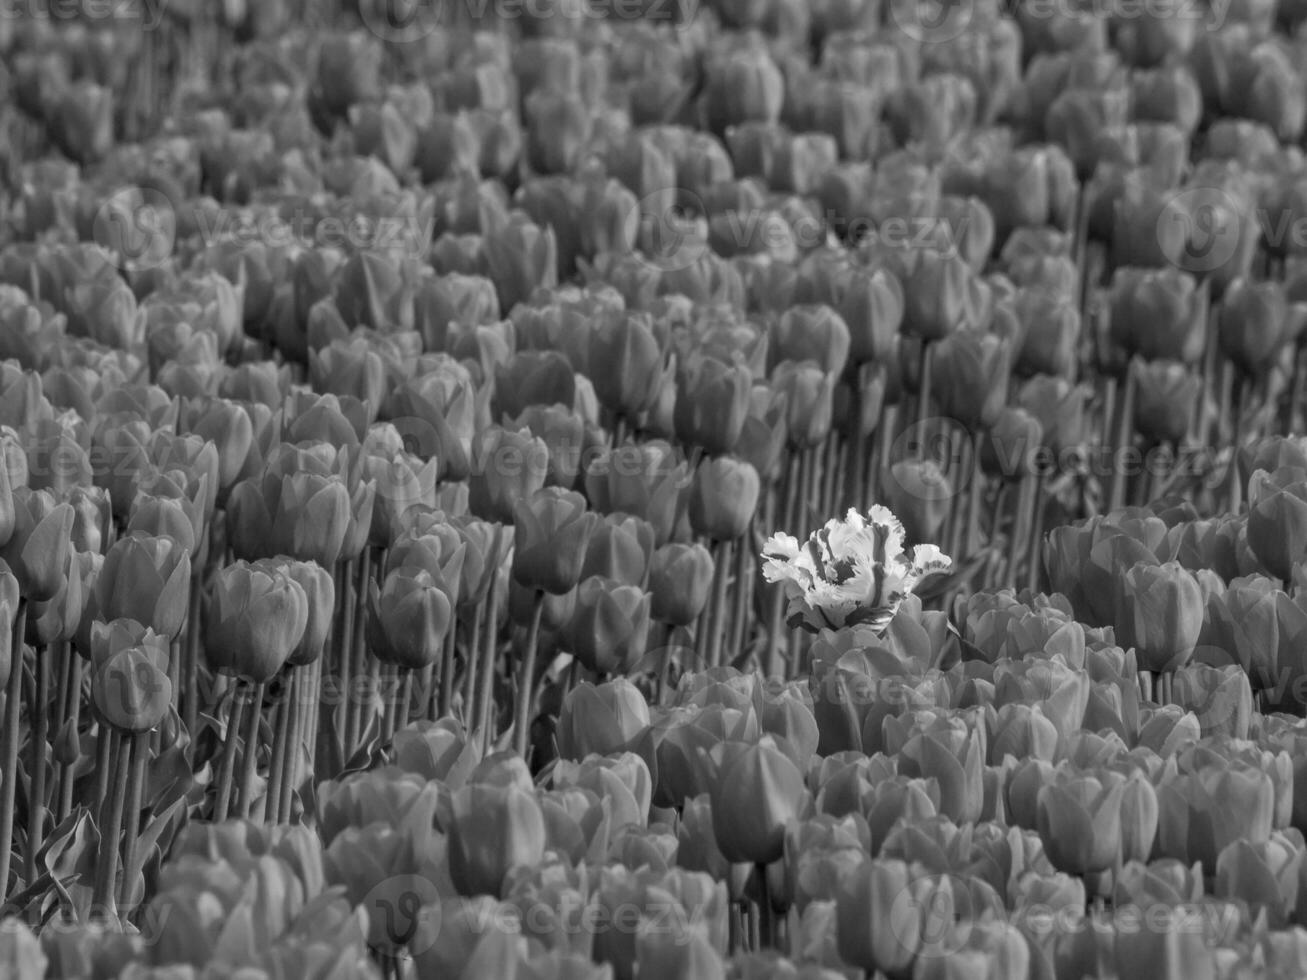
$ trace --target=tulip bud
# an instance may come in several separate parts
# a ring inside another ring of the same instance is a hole
[[[518,501],[514,509],[515,547],[513,558],[513,578],[524,586],[557,595],[568,593],[579,581],[587,548],[598,516],[587,511],[584,499],[579,494],[554,488],[546,488]]]
[[[1121,816],[1124,782],[1119,776],[1104,783],[1088,775],[1053,782],[1040,790],[1038,796],[1038,830],[1049,858],[1059,870],[1079,875],[1109,870],[1121,852]]]
[[[560,756],[565,759],[580,760],[591,754],[607,755],[626,750],[649,725],[649,711],[643,695],[629,680],[619,677],[597,686],[587,683],[580,684],[565,695],[560,712],[557,733]]]
[[[778,364],[772,374],[771,383],[777,394],[785,399],[787,421],[786,430],[792,444],[799,448],[811,448],[821,443],[829,433],[832,423],[836,375],[824,372],[815,361],[808,360],[802,362],[784,361]]]
[[[1129,368],[1136,377],[1135,427],[1148,439],[1158,444],[1178,444],[1187,433],[1197,399],[1201,396],[1202,383],[1200,378],[1188,370],[1184,364],[1172,361],[1157,361],[1145,362],[1135,359]]]
[[[638,664],[644,653],[649,629],[650,599],[648,594],[639,588],[596,576],[584,580],[578,591],[576,606],[567,629],[572,652],[586,668],[597,674],[625,674]]]
[[[306,628],[299,642],[288,658],[287,663],[292,666],[303,666],[313,662],[322,654],[332,627],[335,604],[335,587],[333,578],[327,570],[313,562],[290,561],[284,564],[285,572],[303,588],[307,602]]]
[[[712,787],[714,833],[723,855],[730,861],[763,864],[776,860],[783,854],[785,828],[798,817],[806,795],[802,773],[791,759],[778,748],[773,738],[765,736],[755,745],[727,745],[726,754]]]
[[[1202,355],[1204,341],[1202,303],[1193,277],[1174,268],[1156,270],[1152,269],[1120,268],[1112,279],[1111,338],[1132,354],[1136,353],[1147,359],[1166,358],[1192,364]]]
[[[711,553],[701,545],[669,543],[654,552],[650,563],[649,588],[652,595],[651,613],[654,619],[676,626],[688,626],[696,621],[707,603],[714,573],[714,565]]]
[[[914,886],[913,872],[906,863],[896,860],[871,860],[853,869],[840,881],[836,904],[837,925],[836,938],[841,960],[869,972],[881,971],[890,975],[904,975],[909,971],[921,948],[924,913],[920,898],[924,889]]]
[[[1218,337],[1222,351],[1246,374],[1258,376],[1278,357],[1285,345],[1297,337],[1304,322],[1304,309],[1299,303],[1290,308],[1283,286],[1273,281],[1255,283],[1241,276],[1228,286],[1222,297],[1217,321]]]
[[[92,681],[93,701],[101,717],[117,730],[128,733],[148,732],[162,721],[172,703],[173,689],[167,673],[168,657],[167,647],[140,646],[120,651],[96,666]]]
[[[60,589],[68,563],[72,531],[75,515],[71,505],[57,502],[51,492],[20,487],[13,490],[14,518],[13,532],[8,541],[0,550],[0,556],[17,577],[23,596],[33,601],[45,601],[54,597]]]
[[[379,589],[375,582],[370,586],[368,634],[373,653],[381,660],[411,670],[419,670],[435,663],[442,654],[445,636],[451,624],[452,606],[448,595],[425,568],[403,567],[390,572]]]
[[[226,674],[248,678],[255,683],[264,683],[274,677],[302,640],[308,621],[308,600],[304,590],[289,574],[273,565],[258,567],[242,560],[220,569],[215,577],[205,633],[205,653],[212,668]]]
[[[531,792],[516,786],[502,787],[473,783],[454,793],[447,827],[450,877],[460,894],[469,897],[480,895],[502,897],[507,875],[516,868],[536,866],[543,856],[546,839],[546,827],[539,803]]]
[[[901,520],[909,538],[918,542],[929,542],[935,537],[949,511],[953,493],[948,477],[933,459],[919,460],[906,459],[892,465],[886,488],[890,510]]]
[[[734,457],[718,456],[703,461],[696,471],[691,485],[688,511],[690,523],[696,533],[705,535],[717,541],[735,540],[745,534],[756,510],[760,489],[760,479],[752,466]]]
[[[738,441],[748,412],[752,379],[744,365],[732,365],[705,355],[691,355],[677,372],[674,420],[677,435],[681,440],[700,446],[710,453],[729,453]]]
[[[969,331],[958,331],[940,341],[936,348],[933,363],[933,390],[937,393],[943,411],[972,430],[987,429],[993,425],[1005,404],[1012,359],[1009,342],[991,334],[985,334]]]
[[[662,387],[663,353],[653,327],[653,319],[646,314],[625,314],[602,318],[590,337],[588,358],[591,364],[603,367],[593,373],[596,394],[603,405],[625,418],[633,419],[654,407]]]

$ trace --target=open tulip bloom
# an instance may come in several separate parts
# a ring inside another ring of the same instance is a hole
[[[903,526],[888,508],[875,504],[865,516],[851,508],[843,520],[833,519],[802,543],[786,533],[773,534],[762,551],[764,578],[784,585],[787,602],[787,626],[815,631],[867,624],[879,631],[887,627],[903,598],[926,576],[947,571],[953,562],[934,545],[922,544],[905,553]]]

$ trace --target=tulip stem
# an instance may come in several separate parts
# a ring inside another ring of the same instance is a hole
[[[404,729],[408,725],[413,694],[413,684],[414,672],[410,669],[400,667],[396,669],[400,675],[399,680],[400,695],[397,707],[398,713],[395,723],[390,733],[390,738],[392,742],[395,733]]]
[[[726,622],[727,604],[727,593],[732,555],[733,542],[726,540],[716,542],[716,551],[712,603],[712,613],[708,620],[710,629],[707,639],[707,665],[713,667],[720,666],[722,657],[722,634],[728,626]]]
[[[0,894],[7,897],[10,893],[8,882],[13,846],[13,831],[17,776],[17,765],[20,737],[20,722],[27,607],[27,600],[20,598],[13,625],[10,672],[6,691],[3,745],[0,751]]]
[[[499,582],[493,581],[490,588],[485,609],[486,624],[484,631],[485,647],[483,653],[476,723],[483,732],[483,751],[489,752],[494,740],[492,709],[494,686],[498,655],[498,614],[500,599]]]
[[[66,690],[67,702],[63,725],[70,729],[73,737],[78,743],[80,758],[80,741],[79,737],[81,701],[82,659],[75,654],[69,657],[69,682]],[[72,810],[73,795],[76,770],[74,763],[61,766],[58,790],[58,805],[55,821],[56,826],[64,820]]]
[[[469,632],[467,643],[467,661],[463,680],[462,699],[462,710],[465,727],[468,732],[474,731],[476,718],[476,685],[481,659],[481,616],[479,608],[474,608],[468,628]]]
[[[1136,383],[1136,373],[1129,365],[1126,370],[1116,420],[1117,424],[1114,459],[1108,504],[1109,512],[1120,509],[1124,499],[1125,490],[1126,468],[1121,462],[1124,458],[1124,449],[1133,442],[1134,426],[1134,407]]]
[[[335,638],[337,649],[337,665],[339,673],[339,690],[337,731],[342,760],[348,757],[349,747],[349,727],[355,693],[353,681],[356,667],[355,660],[360,651],[354,650],[353,631],[356,608],[355,579],[355,561],[341,561],[336,564],[336,592],[340,599],[340,611],[339,630]],[[368,554],[366,547],[360,561]]]
[[[24,878],[28,881],[35,879],[37,853],[43,845],[44,822],[47,811],[47,765],[49,752],[50,662],[53,650],[48,646],[34,648],[34,668],[35,688],[31,714],[30,769],[30,790],[28,802],[28,836],[24,857]]]
[[[113,760],[112,791],[103,803],[99,831],[99,848],[97,874],[92,900],[92,909],[106,918],[118,916],[114,900],[120,853],[120,840],[127,794],[127,773],[130,763],[132,742],[131,737],[115,730],[109,735],[113,741],[111,756]]]
[[[452,706],[454,685],[454,676],[457,648],[457,622],[455,618],[446,631],[442,652],[438,711],[432,720],[449,714]]]
[[[979,430],[973,434],[971,463],[972,467],[971,482],[969,488],[968,505],[964,537],[964,548],[961,557],[970,557],[978,548],[977,542],[980,520],[980,509],[984,488],[984,472],[981,461],[983,435]]]
[[[277,823],[288,766],[289,747],[291,740],[292,724],[291,709],[297,700],[295,687],[300,668],[288,667],[282,675],[282,686],[283,696],[275,706],[276,719],[267,788],[259,811],[264,822]]]
[[[737,562],[731,621],[732,632],[729,640],[732,660],[740,658],[746,646],[746,631],[751,618],[752,603],[758,548],[754,546],[756,519],[751,519],[745,538],[739,543],[736,556]]]
[[[149,758],[149,732],[122,736],[130,757],[126,789],[126,807],[124,817],[123,876],[118,889],[118,902],[120,907],[128,907],[134,892],[134,882],[129,879],[136,862],[139,840],[140,816],[143,805],[146,765]]]
[[[256,780],[260,730],[262,718],[262,705],[265,689],[263,682],[252,686],[249,705],[244,719],[246,726],[241,784],[237,814],[242,819],[248,819],[251,809]]]
[[[1045,477],[1040,473],[1036,479],[1035,485],[1031,533],[1029,543],[1030,548],[1027,573],[1027,587],[1034,591],[1038,589],[1042,563],[1042,540],[1047,502],[1044,498],[1044,487]]]
[[[188,749],[193,747],[197,729],[199,705],[198,676],[200,653],[202,588],[198,575],[191,585],[185,638],[182,648],[184,653],[182,665],[183,687],[180,692],[182,720],[190,742]]]
[[[932,381],[931,377],[933,354],[931,343],[923,340],[920,361],[920,370],[917,413],[917,422],[921,430],[920,436],[917,440],[917,460],[924,459],[926,452],[925,425],[930,413],[930,405]]]
[[[535,588],[530,622],[525,651],[520,670],[514,736],[515,751],[526,760],[529,746],[529,728],[532,718],[532,706],[535,669],[545,595],[543,591]]]
[[[231,705],[229,711],[224,745],[218,777],[216,798],[213,822],[220,823],[229,817],[238,736],[249,688],[246,680],[238,677],[231,691]]]
[[[775,918],[770,893],[766,863],[757,863],[755,871],[759,885],[758,919],[759,923],[758,950],[775,948]]]
[[[297,672],[292,730],[292,741],[288,751],[288,763],[285,788],[279,803],[278,823],[289,823],[293,815],[294,794],[302,782],[302,773],[306,770],[311,772],[315,753],[319,699],[316,695],[320,688],[322,657]]]

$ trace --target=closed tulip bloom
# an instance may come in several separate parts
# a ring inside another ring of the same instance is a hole
[[[339,395],[351,395],[367,406],[369,425],[376,420],[388,382],[385,362],[365,339],[349,342],[334,342],[320,351],[309,350],[310,382],[316,390]]]
[[[403,435],[412,440],[411,450],[423,458],[437,460],[441,479],[458,480],[467,477],[476,427],[476,395],[471,376],[463,366],[444,361],[432,369],[405,381],[390,393],[385,403],[385,416],[402,428]]]
[[[580,413],[560,404],[549,405],[536,404],[527,407],[519,416],[508,423],[510,428],[525,429],[545,443],[548,453],[547,484],[572,489],[577,482],[580,466],[590,444],[597,441]]]
[[[1159,814],[1157,853],[1189,863],[1200,861],[1204,867],[1218,868],[1220,853],[1233,842],[1241,839],[1252,845],[1259,845],[1271,839],[1273,825],[1274,787],[1270,776],[1263,772],[1244,767],[1220,768],[1209,766],[1190,773],[1181,773],[1164,778],[1158,785]]]
[[[840,882],[836,902],[836,939],[841,960],[868,972],[878,971],[895,976],[907,975],[922,946],[923,908],[918,899],[925,891],[914,883],[915,871],[901,860],[871,860],[852,870]]]
[[[733,457],[719,456],[703,461],[696,470],[691,486],[688,508],[689,520],[695,532],[719,541],[735,540],[745,534],[755,513],[761,488],[758,475],[751,465]]]
[[[1304,308],[1299,304],[1290,305],[1282,285],[1275,281],[1255,282],[1241,276],[1228,286],[1221,299],[1217,323],[1219,341],[1223,352],[1246,374],[1258,376],[1273,363],[1285,346],[1297,337],[1304,322]]]
[[[714,561],[708,549],[698,544],[668,543],[654,552],[650,563],[649,587],[652,597],[651,613],[654,619],[676,626],[687,626],[695,622],[707,603],[714,572]]]
[[[578,761],[591,754],[606,755],[625,750],[648,728],[650,721],[649,707],[642,693],[627,679],[620,677],[596,686],[584,681],[565,694],[560,711],[557,734],[560,757]]]
[[[1202,396],[1202,380],[1183,364],[1173,361],[1154,361],[1146,362],[1136,359],[1129,368],[1136,377],[1135,428],[1147,438],[1157,444],[1179,443],[1187,432],[1196,401]]]
[[[1117,930],[1114,948],[1115,974],[1125,980],[1214,980],[1221,975],[1218,971],[1217,952],[1206,935],[1195,929],[1145,929]]]
[[[170,638],[176,637],[186,619],[190,590],[191,563],[189,555],[178,541],[169,537],[156,537],[140,532],[133,532],[115,543],[106,556],[102,573],[97,582],[97,601],[100,614],[108,619],[126,618],[135,620]]]
[[[600,319],[589,340],[589,363],[601,367],[593,375],[596,396],[604,406],[631,420],[653,407],[661,391],[664,355],[653,327],[653,320],[648,314],[627,312]]]
[[[481,783],[467,786],[453,794],[447,828],[449,875],[460,894],[469,897],[480,895],[502,897],[507,875],[516,868],[536,866],[543,857],[546,837],[544,820],[539,803],[533,793],[516,786],[495,786]]]
[[[23,596],[34,601],[45,601],[54,597],[62,585],[71,546],[71,535],[75,514],[70,504],[58,503],[51,492],[19,487],[12,491],[14,523],[8,542],[0,550],[0,555],[18,579]]]
[[[657,440],[643,443],[627,443],[591,461],[586,471],[584,482],[587,495],[596,508],[610,512],[626,513],[647,521],[654,529],[656,545],[665,544],[672,535],[681,512],[681,498],[690,478],[686,462],[677,460],[677,455],[669,443]]]
[[[213,443],[218,453],[218,482],[221,490],[229,489],[240,476],[254,444],[255,432],[250,414],[235,402],[216,398],[208,401],[194,411],[189,426],[189,433]]]
[[[343,481],[301,472],[282,478],[277,510],[272,516],[272,528],[279,550],[302,560],[313,560],[326,567],[333,566],[342,555],[350,527],[352,511],[349,490]]]
[[[322,654],[333,624],[333,615],[335,607],[335,585],[331,574],[323,567],[313,562],[291,561],[284,563],[284,572],[300,585],[305,594],[307,602],[306,626],[303,635],[286,662],[293,666],[302,666],[313,662]]]
[[[1297,905],[1300,883],[1300,869],[1304,858],[1301,837],[1294,839],[1283,833],[1275,833],[1266,841],[1256,845],[1243,840],[1235,840],[1224,848],[1218,857],[1216,873],[1216,897],[1246,901],[1251,906],[1266,908],[1275,927],[1283,926]]]
[[[714,832],[720,849],[728,861],[764,864],[778,859],[783,853],[785,829],[800,815],[806,793],[803,775],[795,764],[777,745],[771,736],[764,736],[754,745],[729,745],[712,786]]]
[[[515,580],[527,587],[556,595],[565,595],[579,582],[587,548],[598,516],[586,510],[585,499],[576,493],[555,488],[545,488],[518,502],[515,508],[515,544],[512,573]]]
[[[1135,647],[1140,669],[1159,672],[1174,670],[1189,660],[1200,638],[1204,619],[1205,601],[1201,586],[1190,572],[1174,561],[1159,565],[1139,562],[1126,571],[1116,595],[1115,623],[1117,640],[1123,647]]]
[[[972,429],[983,429],[992,426],[1005,404],[1012,360],[1010,344],[999,336],[969,331],[957,331],[938,343],[933,364],[933,390],[937,393],[943,412]]]
[[[1037,800],[1039,833],[1049,858],[1059,870],[1080,875],[1108,870],[1119,857],[1122,843],[1121,818],[1124,781],[1118,777],[1104,781],[1085,775],[1056,780],[1039,791]]]
[[[726,453],[732,451],[739,439],[748,411],[752,379],[747,368],[741,364],[729,364],[710,356],[691,354],[677,371],[674,422],[678,438],[701,447],[710,453]]]
[[[909,539],[918,542],[929,542],[935,537],[950,509],[953,493],[949,479],[936,461],[930,459],[920,460],[905,459],[892,465],[890,478],[885,489],[890,509],[902,522]]]
[[[526,350],[517,352],[505,366],[496,369],[494,411],[500,415],[515,417],[535,404],[572,406],[576,404],[577,392],[576,371],[565,355],[556,350]]]
[[[528,299],[537,288],[552,288],[557,285],[558,246],[552,227],[542,227],[523,217],[512,217],[506,224],[484,235],[483,255],[486,272],[495,284],[502,310],[511,312],[515,305]]]
[[[981,328],[985,309],[989,301],[989,289],[960,255],[947,251],[927,249],[918,253],[903,282],[906,303],[903,330],[928,342],[940,340],[957,329]]]
[[[303,588],[284,571],[269,571],[239,560],[219,570],[214,580],[205,633],[205,654],[212,668],[225,674],[248,678],[255,683],[264,683],[274,677],[301,641],[307,625],[308,601]]]
[[[528,428],[515,431],[493,425],[474,441],[469,489],[469,504],[474,513],[482,519],[511,522],[517,505],[528,500],[544,486],[549,467],[550,456],[548,447],[542,439],[532,436]]]
[[[741,49],[709,67],[706,94],[708,128],[716,133],[723,133],[728,126],[752,122],[776,122],[779,118],[785,94],[784,77],[765,49],[754,47]]]
[[[92,677],[92,698],[99,715],[116,730],[127,733],[141,733],[150,731],[162,721],[172,703],[172,686],[168,676],[168,654],[166,646],[138,646],[118,651],[96,665]]]
[[[1082,331],[1080,311],[1073,301],[1047,288],[1024,288],[1017,294],[1014,310],[1024,330],[1016,359],[1016,369],[1023,373],[1043,373],[1067,377],[1072,377],[1078,364],[1079,346]]]
[[[411,670],[419,670],[438,661],[452,617],[452,605],[446,589],[424,568],[405,566],[389,573],[380,588],[372,582],[369,600],[369,634],[372,650],[378,659]]]
[[[850,357],[856,363],[883,360],[889,355],[893,337],[897,335],[905,315],[905,298],[902,284],[892,271],[883,266],[868,270],[852,269],[837,308],[850,331]]]
[[[597,576],[592,576],[581,583],[577,593],[576,605],[567,628],[571,649],[581,663],[596,674],[622,674],[632,669],[644,655],[650,620],[650,596],[640,588]]]
[[[644,586],[654,548],[654,530],[647,521],[619,513],[612,513],[597,523],[589,543],[581,577],[599,576],[616,580],[626,585]]]
[[[1247,525],[1247,544],[1259,561],[1274,575],[1287,582],[1292,580],[1294,566],[1307,556],[1307,482],[1294,467],[1286,467],[1271,474],[1261,471],[1255,472],[1249,483],[1249,511]]]
[[[771,332],[773,341],[773,356],[776,361],[790,360],[795,361],[813,360],[827,373],[838,375],[842,373],[848,361],[851,344],[850,330],[843,317],[832,308],[823,304],[792,306],[777,319]]]
[[[802,362],[784,361],[777,364],[771,375],[771,384],[777,395],[784,397],[786,409],[786,431],[792,444],[799,448],[809,448],[820,444],[830,432],[834,408],[834,395],[837,376],[823,371],[818,362],[807,360]]]
[[[1200,297],[1193,276],[1173,268],[1157,270],[1151,269],[1123,268],[1117,270],[1112,279],[1111,322],[1111,338],[1132,354],[1138,354],[1147,359],[1170,359],[1188,363],[1194,363],[1202,354],[1204,339]]]

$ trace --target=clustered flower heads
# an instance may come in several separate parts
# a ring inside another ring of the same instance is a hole
[[[933,544],[919,544],[908,552],[904,548],[905,529],[892,512],[881,504],[872,506],[865,517],[852,507],[843,520],[831,519],[802,544],[791,535],[779,531],[768,540],[763,551],[765,580],[783,583],[787,605],[787,625],[814,631],[867,624],[880,632],[886,628],[905,597],[928,575],[947,572],[953,562]]]

